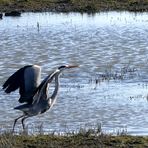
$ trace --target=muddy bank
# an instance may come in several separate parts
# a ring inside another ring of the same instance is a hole
[[[103,1],[99,0],[88,0],[90,1],[82,0],[39,0],[11,0],[3,1],[5,0],[0,0],[0,12],[8,12],[16,10],[23,12],[66,12],[86,12],[90,13],[102,11],[108,11],[117,10],[115,11],[122,10],[120,11],[124,10],[138,12],[148,11],[148,1],[146,0],[141,1],[137,0],[126,0],[123,2],[124,1],[112,0],[109,1],[105,0]]]

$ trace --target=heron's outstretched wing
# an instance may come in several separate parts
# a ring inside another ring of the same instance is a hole
[[[26,102],[28,103],[32,103],[33,97],[36,91],[36,90],[40,83],[41,72],[41,68],[39,66],[35,65],[30,65],[22,68],[17,71],[7,79],[8,80],[4,83],[3,88],[4,89],[6,93],[12,93],[10,92],[14,91],[19,88],[20,97],[19,102],[22,103]]]
[[[55,70],[55,71],[48,75],[42,82],[37,89],[36,93],[33,98],[33,104],[36,103],[37,103],[42,99],[43,100],[44,99],[48,99],[49,98],[48,93],[48,88],[50,83],[51,83],[57,72],[57,70]]]
[[[20,82],[22,79],[22,73],[24,73],[24,68],[22,68],[20,69],[14,73],[14,74],[9,77],[3,85],[3,89],[5,89],[5,92],[8,93],[9,93],[16,90],[18,87],[19,89],[19,86],[21,82]]]

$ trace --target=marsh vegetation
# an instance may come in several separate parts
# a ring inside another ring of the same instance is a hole
[[[136,148],[143,147],[147,147],[148,145],[148,137],[136,136],[131,136],[127,135],[124,131],[118,133],[117,135],[107,134],[102,133],[101,129],[100,128],[98,129],[97,127],[97,130],[91,129],[85,130],[87,129],[80,129],[78,133],[72,132],[63,134],[59,133],[49,133],[44,134],[41,130],[38,134],[32,135],[34,134],[30,135],[26,132],[28,131],[15,134],[13,134],[10,132],[5,132],[1,134],[0,135],[0,147],[6,148],[10,147],[11,148],[13,147],[18,148],[44,148],[48,147],[53,148],[63,148],[67,147],[76,148],[87,148],[85,147],[94,148],[100,148],[104,147],[117,148],[123,148],[132,147]]]

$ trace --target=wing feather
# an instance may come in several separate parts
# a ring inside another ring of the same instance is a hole
[[[22,68],[17,71],[7,79],[7,80],[3,85],[3,89],[4,89],[6,93],[10,93],[18,89],[19,88],[20,97],[19,102],[22,103],[26,102],[28,103],[32,103],[34,94],[35,94],[36,90],[40,83],[41,68],[39,66],[35,65],[29,65]]]
[[[23,87],[24,83],[23,85],[23,81],[22,78],[23,80],[24,70],[29,66],[26,66],[22,68],[17,71],[7,79],[5,83],[3,85],[3,89],[4,89],[6,93],[10,93],[14,91],[20,87]]]

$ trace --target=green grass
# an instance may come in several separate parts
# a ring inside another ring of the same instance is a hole
[[[72,11],[77,12],[89,12],[87,13],[103,11],[115,10],[119,10],[138,11],[148,11],[148,0],[106,0],[0,0],[0,10],[1,12],[14,10],[15,9],[22,11],[43,11],[70,12]]]

